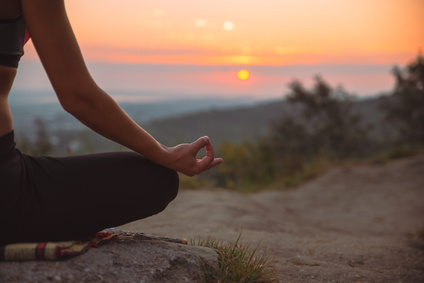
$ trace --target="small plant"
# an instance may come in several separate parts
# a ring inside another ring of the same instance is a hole
[[[249,243],[243,245],[240,240],[241,236],[241,232],[233,245],[229,244],[225,244],[216,240],[209,238],[202,240],[191,240],[191,244],[193,245],[212,248],[218,251],[219,259],[219,269],[213,269],[206,266],[202,266],[207,282],[253,282],[277,282],[277,276],[276,272],[273,268],[274,261],[264,255],[258,256],[257,253],[259,247],[258,243],[253,249]]]

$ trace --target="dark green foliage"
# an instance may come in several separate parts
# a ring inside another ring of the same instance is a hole
[[[322,153],[332,158],[340,159],[350,157],[356,157],[366,155],[366,145],[368,141],[367,134],[367,129],[362,125],[360,116],[352,112],[352,102],[353,98],[340,88],[333,89],[320,78],[317,76],[315,87],[311,90],[306,90],[297,80],[290,85],[292,92],[287,98],[291,104],[300,108],[301,118],[296,120],[296,117],[285,117],[279,126],[274,127],[273,135],[281,141],[276,143],[277,148],[282,145],[288,149],[286,152],[291,149],[297,152],[301,151],[306,156],[315,156]],[[283,140],[288,138],[297,142],[295,148],[287,148],[287,142]]]
[[[397,67],[393,68],[393,73],[396,79],[396,85],[392,96],[384,100],[382,109],[385,111],[387,120],[392,126],[396,128],[399,134],[398,137],[397,142],[401,144],[408,144],[422,146],[424,143],[424,57],[420,55],[403,70]]]
[[[329,164],[348,159],[356,159],[375,154],[376,144],[368,136],[368,128],[361,121],[361,117],[352,111],[353,98],[340,88],[333,89],[317,76],[315,85],[312,90],[306,90],[300,82],[295,81],[290,84],[291,92],[286,98],[290,106],[290,111],[283,112],[280,120],[272,124],[270,132],[255,143],[232,144],[224,141],[218,149],[225,162],[218,170],[226,186],[246,189],[261,188],[277,184],[281,186],[294,186],[322,172]]]
[[[244,142],[239,144],[225,141],[220,144],[218,149],[219,155],[224,157],[225,162],[217,168],[213,177],[218,181],[217,185],[239,190],[242,188],[246,190],[252,189],[252,185],[260,184],[264,185],[271,184],[275,179],[274,153],[267,143],[263,141],[259,141],[255,143]]]

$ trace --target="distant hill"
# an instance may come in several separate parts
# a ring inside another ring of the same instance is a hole
[[[189,142],[203,135],[208,135],[212,141],[219,142],[225,139],[235,142],[240,142],[244,140],[250,140],[266,133],[270,122],[279,117],[283,111],[288,111],[289,105],[282,100],[246,107],[239,107],[231,109],[217,110],[213,110],[187,115],[157,120],[148,124],[146,128],[152,135],[160,141],[166,144],[172,144],[182,142]]]
[[[230,109],[205,111],[187,115],[179,116],[157,120],[148,124],[146,128],[151,134],[161,142],[167,145],[171,145],[182,142],[189,142],[201,136],[206,135],[210,137],[214,144],[218,144],[224,140],[228,140],[234,142],[240,142],[244,140],[253,140],[265,134],[269,131],[271,123],[275,123],[282,117],[283,113],[289,113],[293,111],[291,105],[282,99],[274,101],[252,106],[239,107]],[[383,113],[379,107],[381,101],[380,97],[371,99],[354,101],[352,111],[362,116],[364,125],[368,125],[373,126],[372,130],[372,134],[380,136],[386,134],[391,131],[382,127]]]
[[[44,121],[47,129],[51,133],[59,131],[80,131],[86,129],[83,125],[73,117],[62,109],[53,93],[41,91],[28,92],[22,91],[15,91],[10,96],[10,104],[14,119],[15,131],[18,133],[25,133],[29,138],[33,139],[37,131],[34,127],[34,118],[37,117]],[[208,111],[212,109],[225,109],[256,104],[255,100],[247,97],[243,99],[239,98],[234,98],[228,99],[216,97],[207,98],[203,97],[202,98],[190,99],[168,100],[152,102],[121,102],[120,105],[132,118],[143,126],[151,121],[159,119],[203,111]]]

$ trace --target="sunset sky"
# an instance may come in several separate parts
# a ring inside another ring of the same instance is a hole
[[[390,90],[394,82],[389,70],[393,65],[403,66],[416,57],[419,51],[424,48],[424,0],[261,0],[226,0],[204,1],[185,0],[181,1],[169,0],[143,1],[137,0],[66,0],[69,17],[88,65],[99,85],[112,92],[129,91],[161,91],[195,95],[214,95],[231,97],[245,95],[263,98],[281,97],[287,89],[287,84],[295,78],[310,86],[313,76],[319,74],[333,86],[340,84],[348,91],[363,95]],[[17,87],[23,89],[30,86],[40,89],[47,87],[47,80],[40,72],[40,65],[33,62],[37,57],[30,42],[26,47],[26,54],[22,62]],[[240,69],[248,70],[251,74],[247,80],[241,80],[236,76]]]

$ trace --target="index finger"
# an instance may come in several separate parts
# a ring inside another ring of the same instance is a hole
[[[213,150],[212,148],[212,151],[208,150],[206,150],[206,155],[201,159],[197,161],[198,166],[203,170],[201,171],[208,169],[209,165],[214,161]]]
[[[209,139],[208,138],[208,142],[205,147],[206,151],[206,156],[211,157],[213,158],[214,156],[214,150],[212,145]]]
[[[202,159],[198,160],[198,164],[202,170],[205,170],[210,168],[210,164],[214,161],[214,152],[212,144],[211,144],[209,139],[207,137],[207,140],[205,139],[207,141],[206,145],[204,145],[206,151],[205,155]]]

